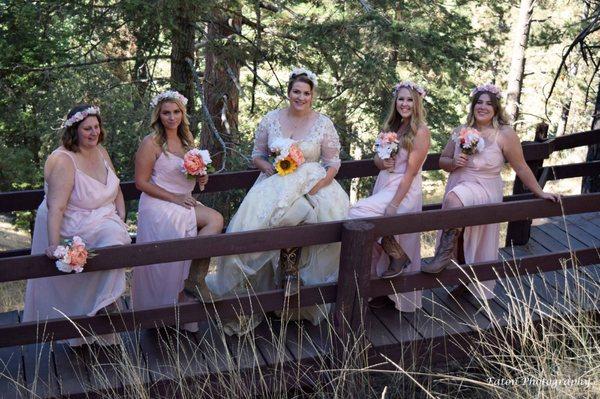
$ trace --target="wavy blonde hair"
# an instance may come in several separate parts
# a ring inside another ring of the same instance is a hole
[[[390,105],[388,115],[383,125],[383,130],[386,131],[398,132],[403,121],[402,117],[396,109],[396,104],[399,93],[402,88],[407,89],[411,94],[413,101],[413,105],[410,126],[410,130],[400,137],[401,146],[409,152],[412,150],[415,137],[419,128],[426,125],[426,112],[423,106],[423,98],[417,91],[411,88],[402,86],[394,92],[393,99]]]
[[[479,91],[473,95],[471,100],[468,114],[466,123],[467,127],[473,127],[475,123],[474,109],[479,99],[483,94],[487,94],[490,98],[494,112],[494,116],[492,120],[492,124],[495,129],[499,129],[501,125],[509,125],[509,120],[507,116],[499,98],[496,94],[488,91]]]
[[[157,144],[161,147],[163,151],[167,151],[167,138],[166,131],[160,119],[160,113],[162,105],[169,102],[176,104],[182,113],[182,120],[177,129],[177,134],[186,151],[194,147],[194,139],[189,127],[190,125],[185,105],[179,100],[175,98],[168,98],[159,102],[153,109],[151,119],[151,126],[154,131],[153,137]]]

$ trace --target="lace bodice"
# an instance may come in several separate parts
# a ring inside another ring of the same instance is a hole
[[[292,135],[292,139],[297,140],[307,162],[321,162],[325,168],[332,167],[339,169],[341,162],[339,158],[340,147],[339,137],[331,120],[326,115],[318,114],[316,120],[311,128],[306,134],[301,137]],[[257,157],[268,158],[269,154],[269,146],[277,137],[287,137],[282,130],[279,118],[281,110],[273,110],[266,115],[260,122],[255,134],[254,148],[252,154],[253,158]]]

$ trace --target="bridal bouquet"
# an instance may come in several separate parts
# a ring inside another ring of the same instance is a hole
[[[375,142],[375,148],[378,155],[380,159],[388,159],[396,155],[399,149],[399,143],[397,133],[393,132],[381,132],[378,136]]]
[[[55,257],[60,258],[55,262],[57,269],[68,274],[73,271],[76,273],[82,272],[88,258],[90,258],[95,255],[86,249],[86,245],[80,236],[75,236],[70,240],[65,240],[64,245],[58,245],[53,254]]]
[[[298,166],[302,165],[305,161],[303,154],[298,145],[297,142],[291,139],[283,138],[277,138],[270,144],[270,151],[276,155],[274,165],[278,174],[283,176],[294,172]]]
[[[484,140],[481,136],[480,132],[473,128],[462,128],[459,132],[455,132],[452,137],[452,139],[454,142],[459,144],[462,153],[468,155],[472,155],[483,150],[485,148],[485,144]]]

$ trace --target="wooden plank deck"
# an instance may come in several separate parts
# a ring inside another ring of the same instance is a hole
[[[89,391],[108,397],[111,392],[136,397],[136,389],[144,389],[154,396],[174,396],[192,380],[196,391],[211,396],[215,387],[230,392],[247,392],[252,384],[243,384],[251,378],[277,379],[280,369],[292,373],[287,378],[307,384],[318,380],[325,385],[328,375],[317,370],[332,368],[332,331],[325,322],[316,327],[307,322],[284,321],[272,316],[256,329],[252,335],[243,338],[223,336],[213,324],[205,323],[196,334],[170,328],[120,333],[123,345],[106,349],[98,347],[73,349],[62,343],[43,343],[0,349],[0,398],[37,397],[85,397]],[[468,294],[454,299],[445,287],[423,291],[423,309],[415,313],[400,313],[391,306],[369,309],[367,313],[366,339],[370,346],[369,353],[356,353],[357,362],[381,362],[383,354],[408,369],[460,358],[464,351],[481,350],[473,338],[495,329],[504,329],[520,318],[527,318],[538,323],[550,314],[568,315],[579,309],[596,309],[600,299],[600,264],[535,275],[501,280],[495,287],[496,297],[484,304]],[[600,212],[534,220],[528,245],[500,249],[500,256],[507,258],[589,247],[600,247]],[[16,311],[0,314],[0,325],[18,321],[20,315]],[[257,395],[267,387],[254,386]],[[303,367],[290,367],[302,363]]]

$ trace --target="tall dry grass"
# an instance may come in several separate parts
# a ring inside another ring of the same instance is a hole
[[[501,280],[496,290],[505,305],[501,311],[492,303],[469,296],[453,304],[448,300],[433,299],[435,306],[444,307],[462,318],[469,327],[482,333],[466,349],[469,353],[465,359],[440,364],[428,360],[428,356],[405,362],[390,358],[379,364],[368,364],[369,343],[362,332],[351,340],[342,342],[340,356],[335,356],[333,349],[339,338],[337,329],[326,321],[320,328],[321,334],[316,336],[314,327],[270,315],[259,328],[242,337],[228,339],[218,318],[203,326],[200,333],[191,334],[173,326],[151,331],[138,331],[120,335],[121,345],[105,348],[94,345],[85,355],[91,382],[87,387],[99,397],[151,398],[159,395],[175,398],[508,398],[600,398],[600,326],[598,319],[600,308],[600,280],[584,267],[571,267],[571,260],[565,260],[558,274],[534,275]],[[160,357],[160,367],[142,349],[142,337],[156,344],[154,356]],[[309,368],[299,366],[298,355],[315,355]],[[23,397],[36,397],[22,386]],[[265,366],[264,357],[269,358],[273,365]],[[432,315],[422,312],[425,321]],[[428,351],[440,351],[439,346]],[[435,319],[443,324],[448,320]]]

